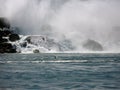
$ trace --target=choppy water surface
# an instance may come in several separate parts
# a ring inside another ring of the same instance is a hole
[[[109,54],[81,54],[74,54],[70,53],[72,54],[0,54],[0,90],[120,90],[120,54]]]

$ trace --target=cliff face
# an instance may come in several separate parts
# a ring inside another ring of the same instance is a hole
[[[3,18],[0,18],[0,53],[16,53],[16,47],[9,42],[14,41],[15,41],[20,39],[18,34],[16,34],[11,30],[10,29],[10,25],[9,21],[5,18],[1,17]]]

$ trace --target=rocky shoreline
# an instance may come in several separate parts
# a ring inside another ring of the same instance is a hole
[[[76,49],[75,45],[74,47],[71,41],[67,39],[65,39],[61,41],[58,42],[56,41],[52,38],[46,37],[47,36],[35,35],[28,35],[24,36],[23,34],[23,36],[18,34],[19,32],[17,33],[17,30],[19,31],[19,29],[14,29],[14,31],[12,28],[9,21],[6,18],[0,17],[0,53],[21,53],[25,52],[26,54],[26,52],[39,53],[44,52],[42,53],[47,52],[60,52],[76,50]],[[87,39],[83,41],[81,45],[84,50],[89,51],[103,51],[104,49],[104,48],[101,43],[100,43],[97,41],[91,39]]]
[[[11,30],[11,27],[9,22],[6,18],[0,17],[0,53],[16,53],[17,51],[16,50],[16,46],[11,44],[10,42],[13,42],[19,40],[20,38],[18,34],[14,33],[15,32]]]

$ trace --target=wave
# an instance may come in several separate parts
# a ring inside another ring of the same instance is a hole
[[[7,64],[20,63],[31,63],[35,64],[39,63],[37,64],[42,63],[97,63],[110,62],[115,62],[115,60],[106,60],[108,61],[104,60],[98,60],[100,61],[96,60],[50,60],[46,61],[48,60],[44,60],[40,61],[42,60],[38,61],[31,61],[27,60],[29,61],[25,60],[27,61],[0,61],[0,64],[5,64],[9,63]]]

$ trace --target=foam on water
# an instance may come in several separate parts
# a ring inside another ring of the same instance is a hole
[[[20,63],[37,63],[35,64],[40,63],[79,63],[88,62],[88,60],[58,60],[54,61],[56,60],[51,60],[47,61],[43,60],[44,61],[0,61],[0,63],[7,63],[5,64],[9,63],[7,64]]]
[[[16,46],[17,52],[25,54],[36,53],[120,53],[119,49],[118,51],[114,50],[106,50],[100,51],[98,50],[99,51],[89,50],[84,48],[80,50],[77,50],[73,48],[75,47],[70,44],[72,43],[69,43],[66,39],[66,42],[64,43],[58,42],[53,39],[51,39],[51,38],[40,35],[20,35],[21,39],[19,41],[13,42],[9,42]],[[85,43],[81,44],[82,45]]]

